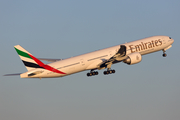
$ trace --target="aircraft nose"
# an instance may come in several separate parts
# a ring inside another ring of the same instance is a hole
[[[173,40],[170,36],[168,42],[171,44],[175,43],[174,42],[174,38]]]
[[[174,42],[174,39],[172,39],[171,44],[175,43]]]

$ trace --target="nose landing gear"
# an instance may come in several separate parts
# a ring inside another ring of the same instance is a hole
[[[166,57],[168,55],[165,53],[163,53],[163,57]]]
[[[167,55],[165,52],[167,51],[163,50],[163,55],[161,56],[166,57]]]

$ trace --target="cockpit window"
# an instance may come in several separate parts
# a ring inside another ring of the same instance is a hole
[[[171,37],[168,38],[171,39]]]

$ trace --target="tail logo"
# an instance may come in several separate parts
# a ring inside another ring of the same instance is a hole
[[[16,48],[15,49],[19,55],[22,60],[24,64],[28,70],[36,68],[42,68],[56,73],[63,74],[67,74],[54,68],[50,66],[45,64],[35,57],[28,52],[20,46],[18,45],[14,47]],[[22,50],[17,49],[19,48]]]

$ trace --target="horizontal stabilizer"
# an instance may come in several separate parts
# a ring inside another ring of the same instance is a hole
[[[6,74],[2,76],[16,76],[22,74],[20,73],[16,73],[14,74]]]
[[[63,59],[49,59],[43,58],[39,58],[37,59],[50,62],[54,62],[62,60]]]

